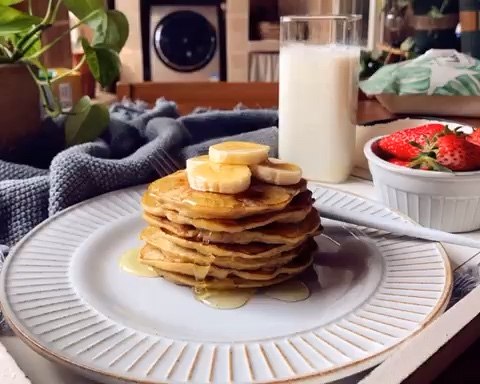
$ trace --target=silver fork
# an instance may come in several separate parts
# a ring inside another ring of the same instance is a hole
[[[360,212],[351,211],[321,203],[317,200],[314,206],[319,209],[321,217],[337,221],[380,230],[399,235],[439,242],[443,242],[480,249],[480,241],[462,235],[454,234],[434,229],[413,225],[409,225],[398,221],[394,221],[380,218]]]
[[[149,162],[156,171],[162,177],[175,172],[182,168],[177,161],[166,151],[162,148],[158,147],[148,158]]]

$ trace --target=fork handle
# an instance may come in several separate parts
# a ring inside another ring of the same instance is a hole
[[[324,206],[320,203],[316,201],[315,206],[319,210],[322,217],[338,221],[376,229],[383,230],[388,232],[406,236],[438,242],[443,242],[480,249],[480,241],[463,236],[425,227],[397,222],[389,220],[375,218],[372,216],[361,213],[337,208],[329,206]]]

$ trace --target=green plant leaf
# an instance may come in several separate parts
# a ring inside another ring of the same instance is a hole
[[[23,0],[0,0],[0,5],[7,6],[17,4],[23,2]]]
[[[400,48],[403,51],[408,52],[413,49],[413,48],[415,44],[415,40],[411,37],[408,37],[401,43]]]
[[[16,43],[16,35],[4,35],[0,34],[0,45],[2,45],[11,51],[12,50],[13,50]],[[3,50],[0,50],[0,56],[2,51]]]
[[[97,46],[91,46],[86,39],[82,38],[82,44],[88,65],[95,79],[104,87],[108,86],[116,80],[120,73],[120,60],[118,54],[113,50],[111,48],[99,45]]]
[[[23,63],[28,63],[38,68],[39,68],[43,65],[40,62],[39,58],[30,59],[26,60],[26,57],[33,55],[39,51],[42,47],[41,37],[38,37],[22,56],[24,56],[19,60]],[[17,33],[17,34],[6,36],[6,39],[10,41],[15,47],[24,35]]]
[[[68,146],[79,144],[95,140],[97,138],[101,135],[108,125],[109,121],[109,113],[107,107],[102,104],[92,104],[91,100],[88,96],[84,96],[76,104],[71,111],[66,120],[65,131],[65,141]]]
[[[39,51],[42,47],[42,45],[41,40],[36,40],[34,44],[27,50],[24,56],[25,57],[27,57],[33,55]],[[39,58],[32,58],[34,59],[25,60],[29,63],[37,67],[37,68],[41,68],[42,65]]]
[[[438,7],[434,6],[432,6],[430,11],[428,12],[428,16],[429,16],[434,19],[443,17],[443,13],[442,12]]]
[[[40,38],[36,39],[38,40],[35,40],[34,44],[29,47],[25,53],[24,56],[28,57],[29,56],[33,55],[39,51],[42,47],[42,44]]]
[[[79,20],[83,19],[95,11],[102,10],[104,9],[104,0],[63,0],[64,5],[66,6],[68,10],[72,12]]]
[[[40,18],[27,14],[10,7],[4,5],[0,5],[0,36],[10,35],[24,31],[32,26],[37,24],[41,22]]]
[[[125,44],[129,34],[129,24],[127,19],[123,13],[115,10],[108,10],[105,14],[101,23],[99,23],[95,31],[95,34],[92,43],[93,46],[100,45],[107,46],[119,53]]]
[[[34,54],[40,50],[42,46],[41,39],[40,35],[37,33],[38,36],[34,39],[33,38],[33,43],[27,50],[23,56],[23,57],[27,57]],[[19,41],[20,41],[25,33],[21,34],[17,34],[9,36],[6,37],[11,41],[14,46],[17,46]]]

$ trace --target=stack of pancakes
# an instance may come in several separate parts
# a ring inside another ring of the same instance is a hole
[[[294,185],[278,186],[254,180],[245,192],[231,195],[198,191],[190,188],[185,171],[179,171],[150,184],[142,199],[144,218],[149,226],[142,231],[141,236],[145,243],[140,253],[140,262],[155,268],[161,276],[178,284],[195,287],[200,282],[212,289],[250,288],[268,286],[282,282],[300,273],[310,266],[315,243],[312,238],[319,233],[321,227],[318,212],[312,206],[311,192],[307,190],[305,179]]]

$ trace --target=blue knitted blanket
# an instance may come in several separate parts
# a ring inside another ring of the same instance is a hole
[[[206,153],[210,145],[227,139],[253,141],[269,145],[272,149],[271,155],[275,157],[277,150],[277,110],[251,110],[239,108],[231,111],[214,111],[199,109],[187,116],[180,117],[174,103],[161,99],[150,110],[145,103],[125,101],[111,105],[111,122],[105,134],[97,141],[64,149],[63,120],[45,120],[39,137],[32,138],[18,149],[15,161],[0,161],[0,267],[3,259],[8,253],[8,249],[39,223],[59,211],[84,200],[111,191],[149,182],[160,176],[152,160],[159,149],[169,154],[179,166],[183,167],[187,158]],[[473,288],[479,279],[471,273],[465,273],[458,276],[453,300],[457,300]]]
[[[41,137],[35,138],[20,148],[23,163],[28,162],[32,165],[26,165],[0,160],[0,243],[10,247],[41,221],[65,208],[89,198],[111,191],[148,182],[159,176],[152,160],[158,153],[159,149],[167,153],[181,166],[188,157],[206,153],[210,144],[227,139],[257,141],[271,146],[272,152],[276,152],[277,132],[277,111],[271,110],[197,111],[189,116],[179,117],[175,104],[160,99],[152,110],[143,103],[122,102],[111,106],[111,123],[106,133],[96,142],[76,146],[63,150],[63,130],[61,121],[54,122],[47,120]],[[48,169],[41,168],[42,163],[49,165]]]

